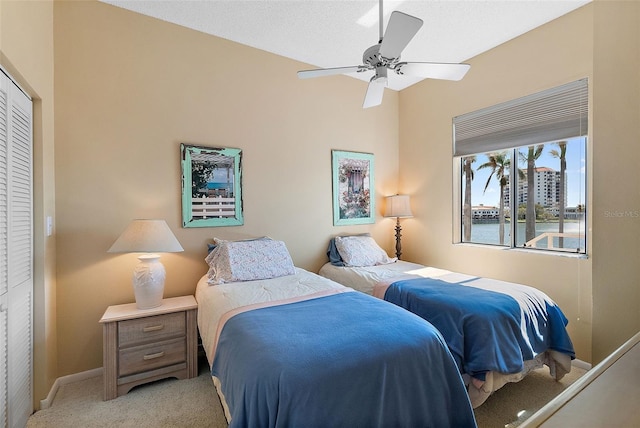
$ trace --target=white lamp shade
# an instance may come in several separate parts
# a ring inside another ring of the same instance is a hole
[[[385,210],[384,217],[391,217],[404,218],[413,217],[413,215],[410,206],[410,199],[408,195],[394,195],[386,197],[386,205]]]
[[[137,219],[132,221],[108,251],[122,253],[145,253],[180,252],[184,250],[164,220]],[[162,305],[165,277],[165,270],[160,260],[160,256],[156,254],[144,254],[138,257],[139,262],[134,271],[132,279],[136,304],[139,309],[149,309]]]
[[[147,253],[170,252],[183,252],[183,248],[177,240],[164,220],[144,219],[137,219],[132,221],[107,252],[116,253],[121,253],[140,252]]]

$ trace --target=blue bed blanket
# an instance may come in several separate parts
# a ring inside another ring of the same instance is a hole
[[[393,282],[385,292],[384,299],[416,314],[433,324],[443,335],[461,371],[484,382],[486,372],[517,373],[523,370],[523,361],[531,359],[549,349],[555,350],[575,358],[573,345],[565,328],[568,322],[560,308],[542,292],[527,286],[477,278],[468,282],[454,283],[428,278],[418,278]]]
[[[356,292],[339,294],[243,312],[230,318],[222,328],[212,368],[212,375],[218,378],[231,414],[230,427],[476,427],[475,420],[464,385],[456,365],[441,335],[433,326],[411,313],[381,300]]]

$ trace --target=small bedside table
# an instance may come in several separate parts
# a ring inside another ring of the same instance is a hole
[[[175,377],[179,379],[192,378],[198,376],[197,357],[197,326],[196,321],[197,303],[193,295],[164,299],[162,305],[156,308],[142,310],[137,308],[135,303],[108,307],[100,321],[103,325],[104,400],[110,400],[125,394],[134,386],[169,377]]]

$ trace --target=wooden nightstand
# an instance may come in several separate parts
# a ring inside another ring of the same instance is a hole
[[[169,377],[175,377],[179,379],[192,378],[198,376],[197,357],[197,303],[193,295],[164,299],[162,305],[156,308],[142,310],[137,308],[135,303],[108,307],[100,321],[103,325],[104,400],[109,400],[125,394],[134,386]]]

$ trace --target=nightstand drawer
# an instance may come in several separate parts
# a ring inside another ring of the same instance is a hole
[[[120,348],[145,343],[151,341],[156,342],[163,339],[185,334],[185,312],[174,313],[123,321],[118,322],[118,339]]]
[[[119,368],[118,372],[119,376],[123,376],[166,366],[186,361],[186,338],[178,338],[167,341],[123,349],[119,351]]]

